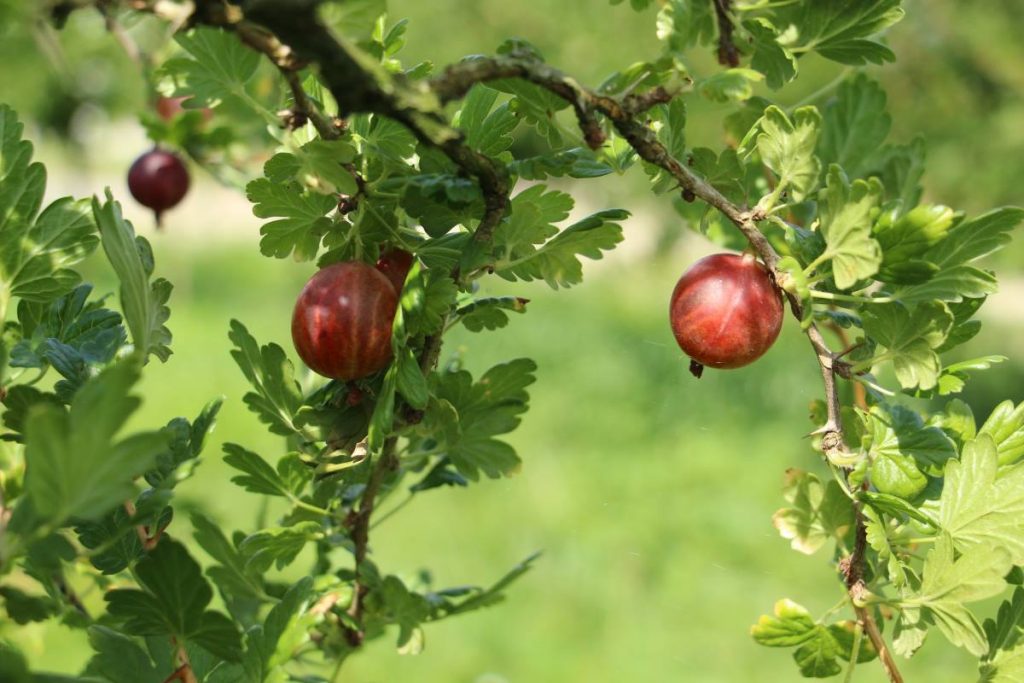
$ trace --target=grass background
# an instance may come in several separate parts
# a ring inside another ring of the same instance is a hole
[[[808,558],[792,552],[771,526],[785,469],[821,467],[807,443],[809,402],[820,395],[820,378],[808,344],[790,320],[772,352],[751,368],[691,378],[666,323],[667,296],[680,272],[709,246],[691,238],[660,250],[653,246],[679,230],[679,220],[645,192],[641,173],[571,187],[589,209],[618,204],[634,210],[622,249],[588,268],[584,285],[556,294],[539,285],[485,285],[483,293],[512,293],[532,299],[528,312],[503,331],[452,335],[444,354],[459,352],[474,371],[513,357],[532,356],[540,365],[529,414],[511,440],[525,461],[520,475],[463,489],[428,492],[374,532],[373,553],[383,569],[409,576],[429,567],[437,586],[490,582],[536,549],[545,553],[501,606],[427,627],[427,650],[418,657],[399,656],[388,638],[375,642],[347,665],[346,682],[389,683],[394,681],[489,683],[551,681],[798,681],[788,654],[755,646],[747,628],[780,597],[791,597],[820,615],[843,596],[825,554]],[[154,235],[149,218],[128,200],[120,175],[145,143],[137,125],[116,115],[134,110],[142,99],[142,84],[105,36],[86,18],[61,40],[91,58],[76,60],[109,81],[97,90],[114,118],[73,118],[63,138],[55,125],[68,91],[0,78],[0,99],[20,106],[51,169],[51,194],[88,195],[113,185],[140,229],[154,239],[159,273],[175,282],[171,323],[175,354],[167,364],[148,367],[137,426],[154,427],[177,415],[194,416],[206,401],[221,393],[228,398],[198,474],[181,487],[178,508],[201,507],[230,530],[254,528],[257,500],[233,486],[218,453],[222,441],[236,441],[272,460],[283,448],[240,404],[245,382],[228,354],[227,320],[238,317],[262,342],[277,341],[289,349],[288,324],[292,303],[311,266],[263,259],[256,248],[257,224],[243,199],[201,175],[185,206],[169,215],[166,234]],[[1023,47],[1009,36],[1020,2],[958,4],[951,0],[907,1],[909,16],[891,35],[900,63],[873,72],[887,86],[899,141],[922,131],[930,140],[928,199],[975,211],[1002,203],[1021,203],[1019,179],[1024,169],[1024,135],[1020,127]],[[392,16],[412,18],[404,60],[444,63],[467,53],[489,51],[509,34],[534,41],[552,61],[593,84],[611,70],[657,54],[652,15],[597,1],[532,0],[511,6],[499,0],[392,1]],[[1021,400],[1020,247],[996,260],[1005,291],[986,305],[986,330],[961,355],[1004,353],[1014,360],[977,378],[964,395],[981,419],[999,399]],[[78,671],[89,654],[82,635],[57,626],[28,626],[13,633],[39,668]],[[975,680],[972,660],[935,638],[905,668],[908,680]],[[0,54],[13,73],[38,73],[47,84],[47,66],[26,36],[9,26]],[[694,101],[688,135],[699,144],[719,145],[719,108]],[[837,75],[835,67],[807,60],[807,78],[778,97],[794,103]],[[85,269],[104,292],[113,288],[102,262],[95,258]],[[856,681],[882,680],[877,664],[860,667]],[[694,71],[714,69],[706,50],[693,54]],[[89,593],[84,601],[99,612],[102,596]],[[188,533],[184,513],[171,528]]]

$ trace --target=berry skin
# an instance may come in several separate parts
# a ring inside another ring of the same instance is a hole
[[[386,366],[392,355],[391,344],[392,326],[399,298],[387,277],[370,265],[358,260],[333,264],[320,270],[307,282],[299,296],[294,309],[291,328],[294,345],[300,357],[314,371],[329,378],[347,381],[370,375]]]
[[[391,248],[381,253],[375,267],[386,276],[392,284],[396,292],[400,295],[402,291],[406,277],[413,263],[414,258],[412,254],[399,248]]]
[[[766,268],[751,255],[715,254],[696,261],[680,278],[671,296],[670,321],[674,335],[681,349],[699,365],[717,368],[738,368],[753,362],[764,354],[779,336],[784,313],[781,296]]]
[[[128,187],[133,197],[141,204],[153,210],[159,226],[162,213],[178,204],[188,191],[190,181],[187,169],[179,157],[172,153],[157,148],[143,154],[134,161],[128,172]]]

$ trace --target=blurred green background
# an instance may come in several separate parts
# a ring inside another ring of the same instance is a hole
[[[588,267],[585,285],[556,294],[539,285],[486,286],[483,293],[510,292],[532,299],[528,313],[500,332],[455,336],[444,352],[460,352],[474,371],[511,357],[533,356],[540,366],[525,424],[510,438],[525,461],[520,475],[463,489],[428,492],[374,532],[373,553],[383,569],[411,576],[428,567],[437,586],[490,582],[536,549],[545,554],[500,607],[427,627],[427,650],[418,657],[399,656],[386,638],[351,660],[345,680],[489,683],[551,681],[797,681],[789,655],[754,645],[747,628],[779,598],[788,596],[821,614],[843,595],[824,555],[808,558],[792,552],[770,525],[785,469],[820,467],[806,440],[808,404],[820,394],[820,379],[807,343],[791,323],[766,358],[751,368],[691,379],[665,321],[668,294],[682,269],[712,247],[684,231],[668,204],[647,194],[641,172],[571,186],[582,211],[621,205],[633,211],[621,250]],[[132,202],[122,182],[126,167],[148,144],[134,116],[146,98],[144,83],[93,15],[75,15],[66,33],[55,35],[2,20],[20,1],[0,0],[0,99],[19,108],[50,172],[49,195],[89,195],[111,185],[139,230],[154,240],[159,273],[173,281],[174,357],[147,370],[142,425],[155,426],[176,415],[192,416],[215,394],[228,398],[202,467],[179,491],[179,509],[197,505],[232,530],[253,528],[257,500],[233,486],[218,453],[221,441],[236,441],[273,459],[283,448],[241,405],[244,381],[228,354],[227,325],[232,316],[245,322],[261,342],[274,340],[287,347],[290,306],[312,266],[261,258],[257,246],[258,223],[242,196],[196,171],[194,190],[157,235],[149,216]],[[1015,34],[1024,5],[1021,0],[958,3],[953,0],[911,0],[907,18],[890,33],[898,64],[872,70],[888,90],[895,138],[902,142],[921,132],[930,142],[926,199],[974,212],[1007,203],[1024,204],[1019,179],[1024,173],[1024,47]],[[603,1],[391,0],[391,16],[412,18],[403,60],[445,63],[469,53],[490,51],[507,36],[527,37],[553,62],[591,84],[617,68],[657,55],[653,10],[641,13]],[[975,378],[964,395],[981,420],[997,401],[1022,398],[1021,244],[997,259],[1002,291],[982,309],[987,328],[961,354],[1006,353],[1012,361]],[[40,668],[76,672],[88,655],[83,633],[34,626],[19,629],[17,637]],[[937,637],[904,667],[908,680],[974,680],[972,660]],[[692,100],[688,137],[699,145],[720,146],[719,107]],[[833,64],[807,61],[804,78],[777,96],[785,104],[800,101],[841,73]],[[105,292],[113,285],[98,258],[85,269]],[[696,74],[716,69],[708,48],[691,55]],[[882,680],[880,667],[859,668],[856,680]],[[183,534],[187,515],[182,513],[172,528]],[[85,602],[99,609],[102,596],[90,594]]]

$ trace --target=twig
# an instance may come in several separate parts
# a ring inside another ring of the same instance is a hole
[[[714,0],[717,22],[719,30],[718,45],[718,50],[717,54],[719,63],[724,66],[737,67],[740,62],[740,53],[733,40],[734,25],[730,13],[731,0]]]
[[[361,579],[360,571],[368,551],[370,522],[375,507],[376,499],[386,475],[394,471],[399,464],[395,454],[397,437],[392,436],[386,440],[378,459],[374,465],[356,511],[350,535],[354,546],[354,556],[355,574],[353,599],[348,613],[358,625],[361,621],[364,605],[364,599],[368,589]],[[347,635],[351,646],[356,647],[362,643],[363,635],[361,631],[349,630]]]

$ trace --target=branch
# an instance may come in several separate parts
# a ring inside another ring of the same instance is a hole
[[[352,602],[348,613],[358,625],[361,621],[364,605],[364,598],[369,588],[361,582],[360,569],[366,558],[368,550],[370,524],[377,497],[386,475],[398,468],[398,460],[395,454],[397,437],[391,436],[385,442],[378,460],[374,465],[354,516],[351,533],[351,537],[354,545],[354,557],[355,575]],[[354,647],[361,645],[364,636],[362,632],[349,629],[347,633],[349,643]]]
[[[714,0],[717,21],[719,30],[718,47],[717,55],[719,63],[724,66],[737,67],[740,62],[740,53],[733,40],[734,25],[730,13],[731,0]]]
[[[331,34],[316,14],[317,0],[252,0],[247,6],[247,18],[269,29],[283,42],[292,46],[296,55],[318,65],[322,77],[344,115],[362,112],[382,115],[403,123],[423,144],[437,148],[465,172],[476,179],[483,194],[485,208],[474,238],[477,243],[489,244],[494,232],[509,206],[510,178],[505,166],[466,145],[460,132],[449,125],[441,114],[441,104],[431,92],[412,86],[402,78],[386,72],[375,61],[369,60],[344,40]],[[216,4],[207,0],[200,3],[200,10]],[[213,13],[212,20],[216,22],[220,19]]]

